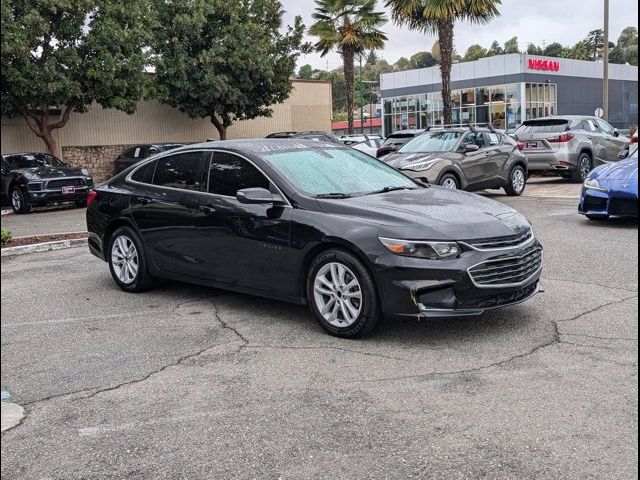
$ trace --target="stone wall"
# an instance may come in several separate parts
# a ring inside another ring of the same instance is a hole
[[[92,175],[95,183],[103,181],[111,177],[113,173],[113,162],[120,152],[132,145],[106,145],[104,146],[66,146],[62,148],[63,152],[63,160],[73,166],[88,169]]]

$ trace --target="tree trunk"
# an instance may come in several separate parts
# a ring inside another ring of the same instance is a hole
[[[45,109],[44,112],[37,112],[25,108],[21,108],[21,112],[27,125],[34,133],[37,137],[41,138],[46,145],[49,153],[62,160],[62,150],[52,133],[56,129],[62,128],[67,124],[71,114],[77,105],[77,99],[71,99],[67,104],[61,119],[53,123],[49,123],[49,108]]]
[[[220,141],[221,140],[226,140],[227,138],[227,127],[216,117],[215,113],[211,113],[211,121],[214,126],[218,132]]]
[[[453,52],[454,48],[453,44],[454,36],[454,22],[450,20],[446,21],[438,22],[438,32],[441,54],[441,59],[440,64],[442,84],[443,115],[445,124],[452,124],[451,96],[451,71],[453,59]]]
[[[344,71],[346,92],[348,129],[349,134],[354,134],[354,82],[354,53],[353,49],[349,47],[344,47],[343,52]]]
[[[41,138],[46,145],[48,149],[49,153],[62,160],[62,150],[53,135],[51,130],[46,129],[40,133],[42,134]]]

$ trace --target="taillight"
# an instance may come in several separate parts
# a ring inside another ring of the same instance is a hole
[[[94,190],[90,190],[88,194],[86,203],[87,207],[89,207],[93,201],[97,198],[98,192]]]
[[[571,133],[563,133],[563,134],[557,137],[546,140],[550,143],[564,143],[568,142],[574,138],[575,138],[575,135]]]
[[[525,148],[525,143],[521,141],[518,141],[517,144],[519,150],[524,150]]]
[[[376,154],[376,158],[380,158],[383,154],[383,149],[381,148],[377,150]]]

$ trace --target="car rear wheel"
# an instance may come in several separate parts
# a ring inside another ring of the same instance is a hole
[[[11,194],[11,204],[13,212],[17,214],[21,214],[29,212],[31,210],[31,206],[27,202],[23,191],[18,188],[13,188]]]
[[[447,173],[440,178],[439,185],[443,187],[448,189],[455,190],[459,189],[460,187],[457,177],[451,173]]]
[[[361,261],[353,255],[343,250],[331,249],[320,254],[312,263],[309,270],[307,281],[307,298],[310,309],[318,322],[329,334],[344,338],[355,338],[364,336],[371,332],[379,322],[381,315],[377,293],[373,278]]]
[[[584,182],[593,168],[592,158],[588,153],[584,152],[579,155],[576,168],[572,173],[572,180],[578,183]]]
[[[526,181],[527,181],[525,169],[519,165],[515,165],[511,171],[509,177],[509,181],[508,185],[504,188],[507,195],[512,196],[518,196],[522,195],[526,187]]]
[[[153,284],[153,278],[148,272],[147,264],[141,241],[135,231],[129,227],[124,226],[117,229],[110,238],[108,255],[110,270],[114,280],[119,287],[124,291],[129,292],[140,292],[149,289]]]

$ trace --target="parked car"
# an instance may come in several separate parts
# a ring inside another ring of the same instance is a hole
[[[490,128],[480,128],[470,125],[466,127],[459,126],[434,130],[415,138],[400,148],[396,153],[388,155],[382,160],[410,177],[426,179],[430,183],[452,189],[462,189],[470,191],[498,188],[504,188],[508,195],[517,196],[524,192],[528,175],[527,158],[521,152],[516,141],[506,135]]]
[[[319,131],[305,131],[301,132],[280,132],[271,134],[266,137],[272,139],[288,139],[309,140],[332,143],[341,144],[340,140],[335,134]]]
[[[108,263],[115,283],[125,292],[139,292],[151,287],[155,278],[164,277],[308,305],[319,324],[331,334],[349,338],[364,335],[375,327],[382,315],[437,317],[479,315],[488,310],[525,301],[541,290],[542,249],[525,218],[510,207],[484,197],[420,184],[376,159],[348,147],[310,141],[244,140],[199,144],[160,154],[98,186],[89,197],[87,216],[90,252]]]
[[[114,161],[114,175],[128,168],[141,160],[156,154],[183,146],[185,144],[177,143],[157,143],[153,144],[149,144],[137,145],[126,149],[118,155],[118,156]]]
[[[49,204],[73,202],[78,206],[85,206],[88,193],[93,186],[93,180],[88,170],[74,167],[47,153],[18,153],[2,155],[1,163],[1,187],[2,197],[10,201],[13,211],[18,214],[27,213],[32,207],[45,206]]]
[[[583,187],[578,211],[592,220],[600,220],[607,219],[611,216],[621,216],[638,217],[638,150],[637,146],[628,158],[617,163],[603,165],[593,170],[585,181]]]
[[[368,135],[345,135],[340,138],[342,143],[350,147],[368,154],[376,158],[378,149],[383,145],[383,139],[378,135]]]
[[[554,116],[525,121],[513,134],[515,139],[523,143],[523,151],[528,157],[530,171],[554,171],[577,182],[583,182],[594,167],[618,160],[620,152],[630,140],[603,120],[595,117],[583,116]]]
[[[383,144],[378,150],[376,156],[378,158],[382,158],[397,151],[401,147],[418,136],[422,135],[428,130],[423,129],[421,130],[407,130],[399,131],[389,134]]]

